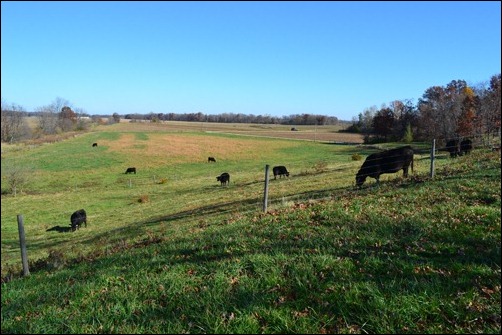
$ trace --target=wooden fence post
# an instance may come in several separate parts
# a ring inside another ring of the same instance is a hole
[[[269,175],[269,165],[267,164],[265,168],[265,178],[264,195],[263,208],[263,212],[267,213],[268,197],[268,193]]]
[[[17,214],[18,227],[20,243],[21,253],[23,271],[23,275],[26,276],[30,275],[28,264],[27,252],[26,245],[24,228],[23,221],[23,216],[19,214],[18,216]]]
[[[430,155],[431,159],[430,168],[430,177],[432,178],[434,177],[434,173],[435,157],[435,139],[433,139],[431,151]]]

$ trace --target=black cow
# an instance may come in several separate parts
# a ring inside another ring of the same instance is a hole
[[[279,175],[281,179],[283,174],[288,177],[289,177],[289,173],[286,168],[285,166],[276,166],[272,168],[274,169],[273,170],[274,178],[275,180],[277,175]]]
[[[405,146],[403,147],[387,150],[369,155],[361,167],[356,176],[356,185],[360,188],[368,176],[376,179],[377,183],[379,183],[379,178],[381,174],[385,174],[398,172],[399,170],[403,170],[403,176],[408,177],[408,169],[411,164],[411,170],[413,173],[413,158],[414,152],[411,146]]]
[[[96,147],[99,145],[97,143],[93,143],[92,146],[92,147]]]
[[[460,155],[459,144],[459,140],[457,139],[451,139],[447,141],[446,146],[446,152],[447,150],[450,154],[450,158],[454,158]]]
[[[217,181],[220,181],[221,185],[225,185],[230,183],[230,176],[229,174],[225,172],[226,173],[222,173],[220,176],[216,177]]]
[[[131,167],[127,168],[127,169],[125,173],[126,174],[132,173],[136,174],[136,168],[134,167]]]
[[[472,144],[472,140],[465,138],[460,143],[460,153],[461,155],[468,154],[470,153],[473,147]]]
[[[72,214],[70,219],[71,221],[71,229],[72,231],[76,231],[84,222],[86,228],[87,224],[87,220],[86,213],[84,209],[79,209],[81,210],[76,211]]]
[[[216,162],[216,161],[214,157],[208,157],[208,163],[211,162]]]

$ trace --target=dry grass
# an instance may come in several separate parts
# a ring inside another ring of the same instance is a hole
[[[134,157],[147,157],[161,163],[207,162],[207,156],[214,156],[217,160],[222,159],[237,159],[253,157],[257,158],[265,154],[270,153],[279,147],[284,148],[284,143],[277,144],[268,142],[265,147],[260,139],[225,138],[219,137],[198,136],[176,133],[148,133],[148,141],[138,141],[134,134],[127,133],[122,135],[118,140],[101,140],[100,145],[107,146],[108,150]],[[255,148],[260,148],[259,152]]]
[[[324,142],[336,142],[363,143],[363,137],[359,134],[344,133],[338,132],[345,127],[341,125],[317,126],[294,126],[299,131],[291,131],[292,126],[288,125],[264,124],[217,123],[199,122],[166,121],[153,123],[149,122],[131,122],[123,119],[121,123],[113,126],[116,131],[132,131],[139,132],[146,131],[150,132],[154,131],[193,132],[212,132],[255,136],[290,139],[315,141]]]

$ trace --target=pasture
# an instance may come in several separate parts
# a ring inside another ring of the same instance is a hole
[[[384,175],[378,188],[371,179],[361,190],[354,188],[355,175],[364,160],[352,161],[353,153],[364,157],[376,150],[363,146],[336,145],[319,141],[248,136],[225,130],[211,131],[153,124],[128,124],[120,123],[56,143],[39,146],[2,146],[2,277],[20,266],[16,214],[23,214],[32,276],[2,284],[2,332],[20,333],[376,333],[500,333],[500,154],[480,150],[454,160],[444,154],[437,158],[435,179],[430,179],[427,155],[416,155],[414,171],[410,179],[402,180],[401,173]],[[270,181],[268,214],[262,213],[264,166],[286,165],[291,177]],[[25,168],[30,177],[16,196],[4,191],[9,170],[16,166]],[[73,233],[50,230],[56,226],[68,226],[71,213],[81,207],[87,211],[88,226]],[[231,185],[222,187],[215,178],[223,172],[231,173]],[[124,175],[128,166],[137,167],[137,175]],[[207,162],[208,155],[216,158],[216,164]]]
[[[349,186],[361,162],[351,160],[352,148],[320,142],[280,139],[286,134],[294,136],[302,131],[292,132],[285,126],[278,126],[273,137],[269,126],[205,124],[202,130],[198,124],[177,122],[161,123],[124,123],[99,127],[93,132],[79,135],[64,141],[36,146],[15,145],[2,147],[2,270],[18,263],[17,213],[23,215],[30,250],[29,255],[31,261],[46,257],[53,247],[68,255],[81,255],[101,247],[106,248],[120,241],[132,239],[148,232],[165,229],[163,224],[146,224],[146,222],[184,215],[197,217],[199,213],[223,211],[230,212],[254,211],[262,209],[265,165],[286,165],[291,173],[290,179],[272,183],[269,192],[270,206],[280,204],[301,193],[307,197]],[[85,207],[90,225],[76,234],[59,234],[48,229],[68,226],[71,212]],[[19,195],[6,194],[10,168],[20,168],[28,180],[18,191]],[[223,171],[231,174],[231,184],[222,189],[216,179]],[[332,138],[337,134],[332,126],[318,131]],[[353,134],[339,134],[339,140],[356,139]],[[138,173],[134,175],[124,173],[127,167],[136,167]],[[207,164],[207,156],[216,156],[217,164]],[[96,148],[91,143],[100,143]],[[366,150],[357,150],[362,155]],[[304,132],[311,133],[312,127]]]

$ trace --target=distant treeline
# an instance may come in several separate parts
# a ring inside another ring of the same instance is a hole
[[[345,131],[363,134],[366,143],[401,141],[405,142],[426,141],[433,139],[461,139],[465,137],[487,135],[491,137],[500,137],[501,127],[501,74],[491,76],[489,81],[469,86],[465,80],[454,80],[444,86],[433,86],[427,89],[417,103],[407,100],[395,100],[378,108],[374,106],[365,110],[350,121],[339,121],[338,117],[305,113],[279,117],[268,115],[259,115],[236,113],[225,113],[210,115],[201,112],[185,113],[175,113],[123,114],[89,115],[81,108],[73,108],[67,100],[59,97],[49,105],[39,107],[34,112],[28,112],[20,105],[8,104],[2,100],[1,117],[1,142],[13,142],[28,138],[35,138],[45,135],[61,134],[65,132],[86,130],[91,123],[112,124],[124,119],[134,121],[147,121],[151,122],[170,121],[229,123],[277,124],[288,125],[346,125]],[[35,128],[28,128],[22,116],[37,116],[38,122]]]
[[[199,112],[197,113],[186,113],[182,114],[174,113],[160,113],[138,114],[125,114],[122,118],[133,120],[166,121],[178,121],[201,122],[234,123],[278,124],[291,125],[335,125],[339,123],[339,121],[337,117],[323,115],[307,114],[296,114],[287,116],[277,117],[266,115],[259,115],[236,113],[226,113],[210,115]]]

